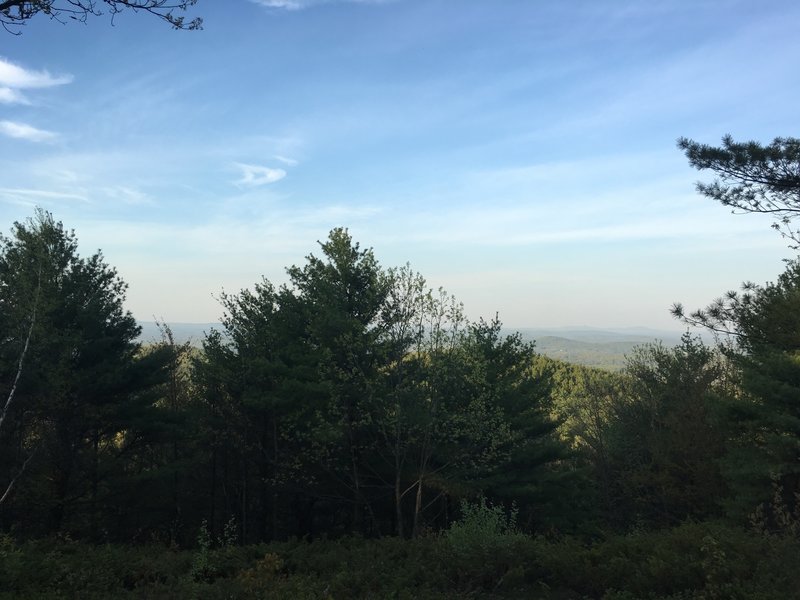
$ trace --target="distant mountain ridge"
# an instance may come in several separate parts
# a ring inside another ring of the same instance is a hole
[[[507,328],[509,332],[519,331],[524,339],[540,339],[544,337],[556,337],[591,343],[626,342],[651,342],[655,340],[662,340],[667,346],[678,342],[683,334],[683,331],[669,330],[662,330],[644,327],[606,328],[597,328],[585,326],[570,326],[555,328]]]
[[[658,342],[669,347],[679,343],[683,332],[653,329],[642,327],[631,327],[620,329],[603,329],[587,327],[567,327],[563,328],[523,328],[517,329],[525,341],[534,341],[538,352],[552,358],[575,364],[610,370],[619,370],[625,366],[625,358],[638,346]]]
[[[506,328],[503,333],[510,334],[518,331],[524,340],[535,342],[537,351],[549,357],[567,362],[604,369],[617,370],[624,366],[625,356],[631,353],[636,346],[660,341],[666,346],[672,346],[679,343],[682,332],[638,327],[630,327],[615,329],[605,329],[582,326],[553,328]],[[168,323],[177,344],[188,342],[199,348],[206,333],[213,328],[222,329],[221,323],[178,323]],[[142,331],[140,339],[143,343],[155,343],[161,340],[161,334],[156,322],[139,321]]]

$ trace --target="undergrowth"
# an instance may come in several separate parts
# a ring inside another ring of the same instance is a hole
[[[779,599],[796,597],[800,584],[800,542],[794,537],[765,536],[717,523],[689,523],[667,530],[615,535],[590,543],[574,538],[547,539],[519,534],[514,523],[514,513],[482,503],[464,507],[461,520],[444,533],[413,540],[349,538],[239,546],[232,540],[207,540],[191,551],[156,546],[91,545],[66,539],[46,539],[18,543],[8,536],[0,536],[0,598],[80,599],[131,598],[168,599],[180,598],[305,599],[370,598],[513,598],[629,600],[639,598],[670,600]]]

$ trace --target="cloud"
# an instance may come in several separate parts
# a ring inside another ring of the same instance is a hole
[[[145,193],[137,189],[128,186],[120,185],[103,187],[98,190],[98,193],[105,197],[105,199],[119,201],[125,204],[132,205],[154,205],[155,203],[152,197]]]
[[[267,8],[272,8],[290,10],[298,10],[308,5],[308,2],[302,2],[290,0],[250,0],[253,2]]]
[[[43,88],[70,83],[74,78],[70,75],[54,77],[48,71],[39,71],[27,70],[0,57],[0,85],[16,88],[24,89],[29,88]]]
[[[45,142],[54,140],[58,137],[56,133],[36,128],[27,124],[10,121],[0,121],[0,133],[12,138],[21,139],[34,142]]]
[[[83,202],[88,202],[88,198],[84,195],[80,194],[38,189],[14,188],[0,188],[0,197],[15,200],[25,199],[48,200],[73,200]]]
[[[273,156],[273,158],[286,165],[292,167],[297,165],[300,163],[295,159],[289,158],[277,155]]]
[[[285,170],[281,169],[275,169],[263,166],[240,163],[234,163],[241,171],[243,177],[235,182],[237,185],[253,187],[274,183],[284,178],[287,174]]]
[[[39,71],[26,69],[10,62],[0,56],[0,102],[7,104],[14,103],[29,104],[28,99],[18,90],[27,89],[46,88],[70,83],[73,79],[72,75],[54,76],[45,70]]]
[[[289,10],[291,11],[304,9],[319,5],[336,3],[365,4],[384,4],[393,0],[249,0],[252,2],[269,9]]]
[[[28,104],[30,103],[24,95],[15,89],[8,87],[0,87],[0,103],[7,104]]]

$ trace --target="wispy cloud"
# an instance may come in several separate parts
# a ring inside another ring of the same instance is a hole
[[[9,61],[4,58],[0,57],[0,102],[7,104],[15,103],[28,104],[28,100],[20,90],[27,89],[46,88],[70,83],[73,79],[72,75],[54,76],[45,70],[38,71],[26,69]]]
[[[19,91],[9,87],[0,86],[0,103],[7,104],[30,104],[27,98],[21,93]]]
[[[304,7],[309,3],[291,0],[250,0],[253,2],[267,8],[291,10],[298,10]]]
[[[249,0],[252,2],[269,9],[288,10],[299,10],[319,5],[337,3],[362,4],[385,4],[393,0]]]
[[[234,163],[241,171],[242,177],[235,182],[237,185],[251,187],[259,186],[276,182],[284,178],[287,174],[285,170],[281,169],[276,169],[264,166],[241,163]]]
[[[14,200],[27,199],[64,200],[74,200],[82,202],[88,202],[88,198],[84,195],[80,194],[39,189],[17,188],[0,188],[0,197]]]
[[[284,157],[285,156],[276,155],[272,157],[285,165],[292,167],[300,163],[295,159]]]
[[[52,141],[58,137],[56,133],[50,131],[39,129],[27,124],[4,120],[0,122],[0,133],[9,137],[35,142],[45,142]]]
[[[155,201],[151,196],[137,189],[128,186],[120,185],[98,188],[98,195],[102,196],[104,199],[118,201],[124,204],[133,205],[154,205]]]

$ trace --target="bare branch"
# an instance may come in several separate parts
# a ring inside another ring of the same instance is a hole
[[[10,33],[17,35],[22,32],[9,28],[25,25],[27,21],[41,13],[64,24],[69,19],[85,23],[90,16],[102,16],[104,4],[105,10],[111,16],[112,24],[116,15],[128,9],[137,12],[141,11],[152,15],[170,24],[174,29],[191,30],[202,30],[202,18],[197,17],[187,21],[183,15],[176,14],[176,12],[184,12],[195,5],[198,0],[2,0],[0,4],[0,23]]]

